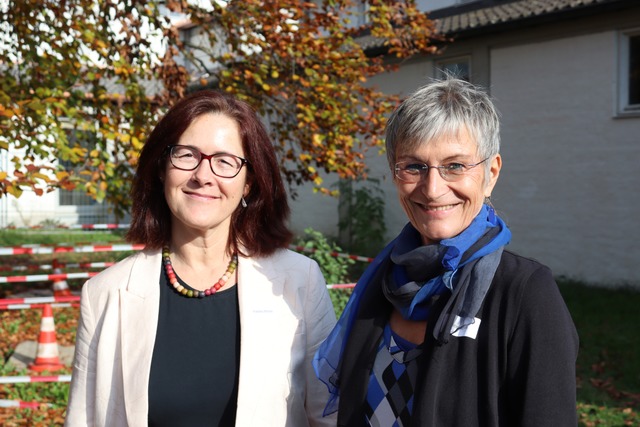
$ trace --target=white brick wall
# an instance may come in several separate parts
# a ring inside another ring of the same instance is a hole
[[[503,213],[514,232],[513,249],[538,259],[550,266],[557,273],[596,283],[607,284],[638,283],[640,255],[640,216],[636,213],[640,207],[640,165],[640,119],[615,119],[617,53],[615,31],[491,50],[491,91],[502,114],[502,129],[504,166],[502,175],[494,194],[496,205]]]

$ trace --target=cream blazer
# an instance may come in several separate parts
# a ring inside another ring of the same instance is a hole
[[[274,255],[263,258],[240,258],[238,266],[238,287],[241,333],[239,381],[236,426],[254,427],[259,426],[335,426],[335,417],[321,417],[329,395],[326,386],[315,377],[311,361],[317,348],[335,324],[335,316],[323,277],[315,261],[291,251],[281,250]],[[73,371],[65,426],[147,426],[149,377],[159,312],[159,284],[161,269],[161,251],[141,251],[102,272],[86,282],[82,290],[80,318],[77,333]]]

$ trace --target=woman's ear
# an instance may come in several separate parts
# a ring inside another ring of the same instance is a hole
[[[489,198],[496,183],[499,176],[502,165],[501,157],[498,153],[491,161],[488,172],[487,180],[486,181],[487,183],[484,190],[484,196]]]

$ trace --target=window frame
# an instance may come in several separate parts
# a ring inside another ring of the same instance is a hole
[[[71,207],[93,207],[99,204],[97,201],[87,194],[85,190],[81,188],[76,188],[73,190],[67,190],[63,188],[59,188],[57,194],[57,205],[64,208]],[[73,127],[70,123],[63,121],[63,127],[69,135],[69,142],[88,149],[92,148],[91,143],[91,138],[95,138],[95,134],[90,130],[79,131]],[[59,158],[56,160],[58,164],[66,169],[70,169],[76,172],[81,168],[77,167],[73,168],[70,163]],[[78,140],[76,132],[87,136]]]
[[[640,117],[640,103],[632,104],[629,103],[630,69],[629,70],[631,57],[630,46],[630,39],[637,37],[640,41],[640,28],[624,30],[619,32],[618,41],[618,83],[617,85],[618,91],[616,114],[619,117]]]
[[[472,78],[472,66],[471,55],[459,55],[445,58],[441,58],[435,61],[435,76],[437,79],[441,79],[445,77],[445,66],[452,64],[466,63],[467,69],[467,75],[465,80],[471,82]],[[455,75],[458,76],[458,74]]]

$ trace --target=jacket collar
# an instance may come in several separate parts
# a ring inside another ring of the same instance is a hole
[[[126,284],[120,291],[121,318],[120,327],[122,347],[121,354],[125,355],[122,360],[125,409],[130,425],[143,425],[147,424],[148,404],[148,388],[153,348],[155,341],[159,312],[159,283],[161,271],[162,256],[160,250],[146,251],[138,252],[133,258]],[[274,295],[282,296],[284,288],[284,278],[275,260],[276,256],[250,258],[239,255],[238,268],[238,294],[241,323],[241,385],[238,396],[238,407],[244,409],[243,417],[250,419],[252,415],[250,408],[256,408],[255,400],[260,398],[259,394],[269,389],[269,384],[261,384],[263,366],[255,363],[255,355],[264,350],[257,342],[256,337],[265,335],[264,325],[253,317],[271,311]]]
[[[120,293],[121,317],[120,331],[122,346],[121,350],[124,387],[124,399],[127,418],[131,425],[142,425],[147,423],[148,405],[148,389],[151,361],[156,334],[159,311],[159,283],[161,271],[161,251],[145,251],[137,253],[133,260],[126,286]]]

